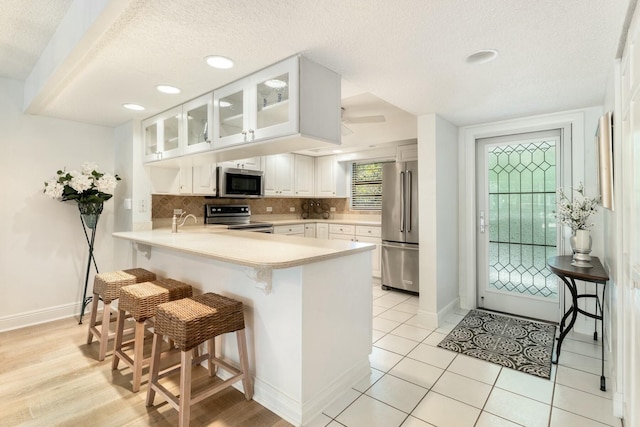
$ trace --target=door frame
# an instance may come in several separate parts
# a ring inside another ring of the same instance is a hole
[[[459,134],[459,167],[461,179],[459,183],[459,206],[461,207],[459,219],[459,253],[460,303],[462,309],[473,309],[477,307],[477,275],[476,202],[476,139],[493,137],[525,132],[531,132],[560,128],[562,132],[563,147],[561,153],[561,162],[568,166],[561,169],[559,185],[566,186],[584,179],[584,150],[574,149],[585,144],[585,110],[580,110],[544,115],[461,128]],[[569,249],[567,235],[558,249],[558,254],[563,254]],[[560,306],[565,307],[561,292],[560,297]]]

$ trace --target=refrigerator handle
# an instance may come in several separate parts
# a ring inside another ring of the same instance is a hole
[[[407,232],[411,232],[412,214],[412,173],[411,171],[407,171],[408,191],[408,206],[407,227]]]
[[[400,232],[404,232],[405,226],[405,172],[400,172],[400,190],[401,204],[400,202],[401,208],[401,213]]]

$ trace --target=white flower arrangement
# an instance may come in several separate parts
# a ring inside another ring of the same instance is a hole
[[[96,163],[86,162],[82,165],[81,172],[74,170],[68,172],[64,170],[58,170],[55,177],[45,182],[44,193],[51,198],[66,201],[74,200],[81,204],[84,203],[103,203],[111,198],[120,178],[118,176],[100,172]]]
[[[559,199],[558,204],[558,208],[555,214],[556,219],[561,223],[569,226],[574,233],[577,230],[587,230],[595,224],[593,223],[587,223],[590,215],[597,212],[597,206],[600,201],[600,197],[594,198],[586,197],[584,193],[584,186],[581,181],[579,185],[574,191],[581,196],[580,198],[574,197],[573,201],[569,199],[562,189],[558,190]]]

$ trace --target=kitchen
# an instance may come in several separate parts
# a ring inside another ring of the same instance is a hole
[[[5,202],[14,209],[3,209],[2,225],[8,240],[2,255],[4,276],[2,294],[3,330],[66,316],[75,311],[87,249],[72,205],[52,203],[41,196],[42,181],[59,167],[75,167],[86,160],[95,160],[106,170],[116,170],[123,179],[112,204],[107,204],[96,249],[101,271],[131,263],[130,247],[108,237],[112,231],[127,230],[151,222],[152,193],[140,150],[134,149],[142,138],[139,121],[293,54],[307,49],[314,44],[303,38],[293,47],[268,55],[253,51],[253,62],[240,64],[237,69],[202,87],[183,87],[186,96],[177,102],[155,94],[148,111],[125,119],[119,109],[101,123],[93,111],[106,98],[101,90],[125,94],[129,103],[145,90],[141,84],[127,84],[126,79],[99,80],[91,89],[72,89],[78,97],[76,102],[67,102],[68,90],[57,95],[60,82],[72,74],[74,57],[46,81],[38,82],[36,76],[28,82],[37,88],[40,82],[40,92],[24,91],[22,82],[28,74],[3,81],[7,97],[3,101],[3,128],[9,130],[3,143],[6,151],[13,154],[4,157],[2,171],[7,183],[16,179],[31,185],[26,197],[23,189],[6,189]],[[418,139],[418,159],[422,171],[438,171],[421,181],[421,247],[426,256],[421,262],[421,272],[428,274],[421,290],[420,309],[436,325],[439,312],[466,292],[449,283],[465,282],[464,269],[459,275],[443,261],[448,258],[455,260],[458,256],[440,251],[451,242],[463,241],[470,232],[457,225],[458,199],[466,196],[458,191],[458,157],[464,154],[451,151],[458,145],[458,129],[443,118],[450,116],[442,105],[431,109],[443,115],[424,114],[425,108],[406,103],[404,109],[418,114],[417,135],[399,137],[394,140]],[[576,101],[572,104],[532,107],[525,103],[498,118],[489,114],[492,108],[476,108],[477,116],[460,118],[456,125],[490,122],[585,107],[588,118],[596,114],[587,108],[603,102],[566,95]],[[389,65],[378,61],[367,66],[380,69],[379,74],[361,79],[360,85],[390,101],[394,92],[385,81],[419,81],[419,77],[409,76]],[[363,35],[338,33],[329,47],[314,54],[316,62],[340,70],[345,79],[357,75],[335,63],[342,47],[353,54],[353,44]],[[133,9],[123,11],[123,16],[133,19],[131,37],[146,41],[143,15],[152,21],[161,15],[160,11],[145,9],[140,4],[140,16]],[[119,50],[127,57],[135,54],[125,45],[105,46],[105,56],[91,66],[101,70],[128,69],[126,63],[112,63],[111,49]],[[358,48],[359,55],[375,58],[381,46],[389,46],[378,34],[394,34],[393,27],[388,31],[368,31],[369,43]],[[290,19],[299,34],[306,34],[304,19],[287,8],[263,13],[276,21]],[[259,33],[247,27],[238,39],[249,45],[260,45],[255,41],[247,42],[246,37],[277,37],[282,27],[266,24]],[[367,24],[377,28],[387,28],[386,17],[398,13],[379,3]],[[171,62],[181,62],[186,54],[184,47],[168,49],[157,47],[161,55],[173,57],[157,69],[172,69]],[[220,21],[246,24],[234,11],[221,10]],[[193,27],[208,28],[206,14],[188,14]],[[111,2],[109,11],[97,23],[107,29],[109,16],[115,20],[117,3]],[[37,271],[58,272],[52,283],[44,283]],[[576,165],[592,160],[594,154],[587,149],[576,160]],[[407,13],[402,18],[413,28],[426,28]],[[192,66],[193,76],[213,77],[203,68]],[[385,138],[375,132],[368,145],[380,144]],[[227,26],[218,37],[232,43],[228,35],[234,33]],[[350,10],[342,16],[351,16],[350,22],[359,22],[357,10]],[[614,49],[608,47],[599,59],[614,58]],[[171,30],[158,36],[157,43],[172,38]],[[166,13],[185,18],[187,14],[168,8]],[[343,98],[357,92],[346,83]],[[584,124],[584,141],[594,130]],[[126,210],[123,203],[129,197],[134,209]],[[211,49],[202,49],[203,54],[196,54],[198,63]],[[450,142],[446,147],[434,144],[443,138]],[[228,56],[244,48],[233,45]],[[484,11],[475,9],[469,12],[484,17]],[[44,60],[39,64],[42,70],[50,69]],[[184,79],[176,78],[174,84],[183,86]],[[409,56],[415,59],[424,56],[417,52]],[[470,95],[474,88],[461,85]],[[621,25],[613,17],[611,26]],[[41,172],[34,174],[33,162]],[[620,31],[613,31],[616,43]],[[21,105],[26,105],[27,114],[23,114]],[[326,28],[335,24],[323,21]],[[30,141],[26,145],[12,141]],[[45,222],[41,212],[47,212]],[[440,34],[449,33],[444,27]]]

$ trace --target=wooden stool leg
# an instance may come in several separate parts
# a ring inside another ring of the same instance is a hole
[[[99,300],[99,294],[93,293],[92,301],[92,305],[90,318],[88,330],[87,344],[91,344],[93,337],[92,327],[94,327],[96,323],[98,306]]]
[[[179,427],[188,427],[190,422],[191,391],[191,377],[192,369],[191,364],[192,354],[193,350],[181,351],[181,363],[180,386],[179,411]]]
[[[118,352],[121,351],[123,338],[124,322],[126,315],[125,311],[121,310],[118,310],[117,320],[116,325],[116,332],[114,342],[114,346],[112,360],[112,370],[117,370],[120,358]]]
[[[207,365],[208,371],[208,376],[211,377],[215,374],[217,365],[215,365],[214,360],[213,360],[215,356],[215,337],[210,339],[209,339],[207,343],[208,351]]]
[[[145,329],[145,321],[138,322],[137,320],[135,327],[134,349],[133,368],[133,381],[132,392],[138,392],[140,388],[142,372],[143,360],[144,339]]]
[[[151,356],[149,378],[147,395],[146,400],[146,406],[152,406],[155,395],[155,391],[154,387],[157,383],[160,364],[160,353],[162,342],[162,336],[154,333],[152,345],[152,352]]]
[[[110,315],[110,308],[111,304],[104,304],[103,312],[101,329],[100,346],[98,360],[102,362],[105,358],[109,337]]]
[[[253,395],[253,390],[250,372],[249,371],[248,357],[246,344],[246,340],[245,329],[240,330],[236,331],[236,335],[237,339],[239,356],[241,365],[241,368],[243,372],[243,386],[245,393],[245,397],[247,400],[251,400]]]

